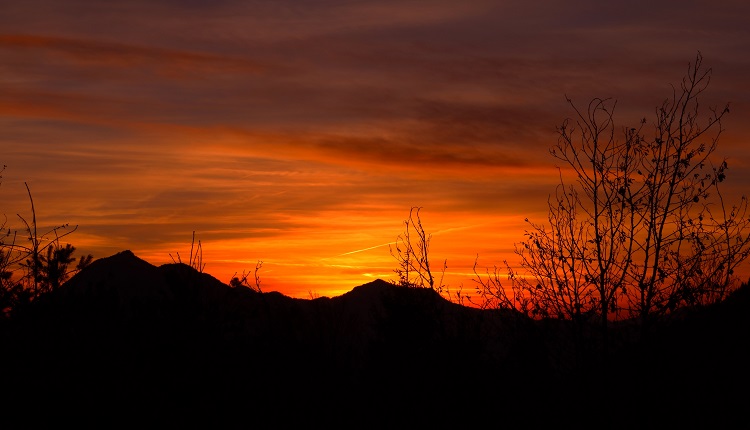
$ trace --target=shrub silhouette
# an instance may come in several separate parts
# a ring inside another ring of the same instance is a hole
[[[76,259],[73,255],[76,248],[67,242],[64,246],[60,240],[77,230],[77,225],[71,227],[69,224],[55,226],[44,232],[40,232],[33,199],[28,184],[24,183],[28,194],[31,210],[31,216],[29,220],[19,214],[17,215],[23,225],[22,236],[26,238],[25,242],[18,240],[19,232],[7,226],[7,217],[0,228],[6,232],[0,240],[0,307],[1,317],[7,318],[17,309],[27,305],[42,295],[55,290],[74,274],[88,266],[93,260],[93,256],[89,254],[81,257],[76,265],[72,266]]]

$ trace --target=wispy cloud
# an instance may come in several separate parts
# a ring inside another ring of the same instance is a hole
[[[700,49],[715,74],[703,106],[732,103],[720,147],[730,157],[729,195],[741,195],[747,180],[750,102],[748,4],[730,0],[710,4],[676,2],[605,3],[590,0],[530,2],[510,1],[327,1],[113,2],[29,0],[7,3],[0,15],[0,164],[8,165],[1,188],[4,213],[29,211],[23,182],[30,184],[42,222],[80,224],[73,243],[98,257],[127,247],[156,262],[170,262],[168,254],[188,243],[193,230],[203,241],[210,272],[225,280],[249,261],[264,260],[265,286],[305,297],[310,289],[323,293],[348,289],[376,274],[389,274],[394,263],[386,248],[400,234],[410,206],[422,206],[428,231],[435,233],[434,251],[449,261],[450,273],[469,273],[478,252],[486,265],[512,257],[513,242],[522,238],[524,217],[544,219],[547,199],[558,179],[554,160],[546,151],[557,139],[555,127],[572,113],[564,97],[584,105],[592,96],[617,98],[617,118],[623,126],[650,117]]]

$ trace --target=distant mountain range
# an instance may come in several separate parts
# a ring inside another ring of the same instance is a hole
[[[604,356],[596,331],[574,332],[565,321],[535,321],[513,311],[482,310],[449,302],[432,290],[400,287],[381,280],[358,286],[340,297],[297,300],[275,292],[261,293],[245,287],[231,287],[184,264],[151,265],[128,250],[94,262],[57,290],[42,297],[19,316],[2,324],[4,417],[15,419],[26,428],[62,421],[95,424],[137,423],[173,427],[184,424],[215,427],[262,425],[266,427],[309,424],[355,427],[385,427],[435,424],[475,426],[550,422],[626,429],[647,418],[653,423],[697,422],[698,416],[717,425],[747,407],[748,355],[746,351],[750,326],[750,294],[744,285],[722,304],[690,311],[655,330],[648,339],[636,338],[628,323],[612,328],[609,351]]]

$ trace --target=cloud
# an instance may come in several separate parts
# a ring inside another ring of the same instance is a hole
[[[110,2],[31,0],[6,4],[0,17],[0,142],[5,170],[1,190],[6,212],[28,211],[24,182],[30,184],[44,223],[70,222],[80,224],[76,243],[100,256],[122,246],[160,260],[187,244],[193,230],[205,241],[207,257],[222,262],[221,271],[263,257],[269,282],[307,294],[306,282],[320,286],[336,275],[351,288],[360,273],[382,273],[390,259],[382,244],[393,241],[410,206],[422,206],[432,230],[449,232],[436,237],[435,248],[460,265],[450,267],[455,273],[470,271],[476,247],[486,263],[503,257],[522,233],[524,217],[544,219],[547,197],[558,181],[555,161],[546,151],[556,140],[555,126],[574,113],[565,101],[566,95],[582,107],[593,97],[616,97],[618,122],[624,126],[649,117],[700,50],[715,74],[703,106],[732,104],[719,150],[730,155],[732,195],[743,191],[750,158],[745,147],[750,109],[747,6],[744,2],[630,2],[628,6],[584,0],[535,3],[516,1],[356,1],[148,1]],[[320,258],[376,247],[322,264]],[[452,230],[467,225],[486,227]]]
[[[244,58],[236,58],[208,53],[168,49],[149,46],[142,46],[71,38],[21,34],[1,34],[0,39],[0,49],[12,51],[22,55],[28,52],[43,61],[45,57],[54,62],[67,62],[74,65],[105,68],[108,74],[126,73],[134,68],[147,67],[156,74],[174,79],[183,76],[204,76],[215,73],[263,73],[267,67]]]

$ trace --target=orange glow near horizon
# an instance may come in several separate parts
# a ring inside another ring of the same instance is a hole
[[[404,215],[393,213],[393,220],[385,218],[378,222],[364,216],[348,225],[339,225],[339,229],[325,229],[318,227],[319,231],[300,232],[299,236],[277,239],[271,242],[248,239],[244,242],[231,240],[203,241],[198,231],[193,246],[196,253],[199,239],[204,270],[226,284],[234,276],[248,274],[248,280],[253,283],[256,265],[262,263],[258,271],[262,291],[278,291],[295,298],[330,297],[341,295],[355,287],[377,279],[389,281],[396,279],[397,260],[390,254],[391,247],[404,229]],[[495,264],[501,267],[503,258],[513,262],[511,232],[522,232],[523,222],[512,216],[500,217],[496,220],[476,219],[480,224],[450,227],[439,230],[431,229],[430,224],[448,225],[452,222],[427,213],[423,209],[421,217],[427,233],[431,234],[430,255],[435,277],[444,276],[444,284],[454,291],[462,287],[464,293],[472,294],[474,286],[472,282],[474,261],[478,259],[478,271],[483,274],[485,267]],[[131,249],[137,256],[157,266],[175,261],[189,262],[191,235],[186,235],[186,241],[172,244],[172,250],[161,246],[157,249]],[[87,249],[85,241],[81,241],[81,249]],[[488,235],[496,238],[487,244]],[[448,266],[443,273],[444,260]]]

